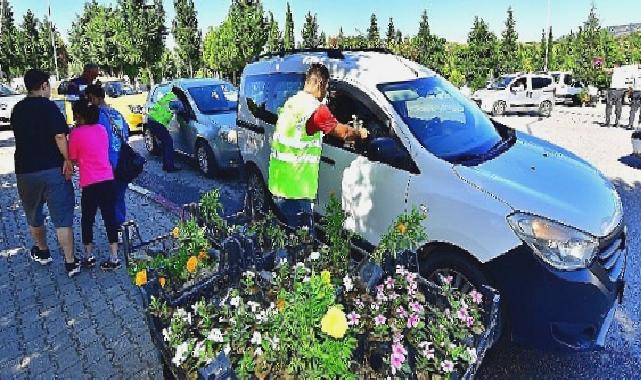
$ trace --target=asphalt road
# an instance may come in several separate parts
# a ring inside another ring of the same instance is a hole
[[[497,345],[489,352],[477,377],[484,379],[641,379],[641,284],[639,252],[641,231],[638,221],[641,210],[641,161],[630,157],[630,132],[621,129],[601,128],[596,124],[602,120],[603,106],[595,108],[572,108],[558,107],[550,119],[527,116],[502,117],[500,121],[516,129],[541,137],[570,150],[589,161],[613,181],[623,199],[625,216],[629,231],[627,244],[629,248],[625,301],[618,309],[608,335],[606,347],[602,351],[574,353],[550,353],[534,351],[508,344]],[[168,174],[162,172],[158,158],[150,158],[144,174],[134,182],[177,204],[196,201],[202,193],[214,187],[221,188],[227,213],[241,209],[245,189],[241,174],[208,179],[202,177],[193,163],[185,159],[178,160],[184,169],[180,173]],[[141,152],[145,150],[140,136],[133,138],[132,145]],[[627,106],[622,119],[627,122]]]

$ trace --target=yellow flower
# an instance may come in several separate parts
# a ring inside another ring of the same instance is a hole
[[[208,257],[208,253],[203,250],[201,250],[198,255],[198,259],[202,261],[202,260],[206,260]]]
[[[397,227],[398,232],[401,234],[405,234],[407,228],[404,223],[400,223]]]
[[[276,303],[276,306],[280,313],[281,312],[284,310],[284,309],[286,305],[286,301],[284,299],[280,298],[279,298]]]
[[[180,230],[178,226],[177,226],[173,228],[172,232],[172,236],[176,239],[178,239],[180,234]]]
[[[147,282],[147,274],[145,269],[143,269],[136,273],[135,282],[136,286],[141,286],[146,284]]]
[[[321,330],[325,333],[335,338],[343,338],[347,329],[347,322],[345,314],[341,309],[335,306],[331,306],[328,310],[324,317],[322,318],[321,323]]]
[[[159,277],[159,280],[160,286],[164,288],[164,287],[166,283],[166,278],[164,277]]]
[[[325,270],[321,272],[321,278],[322,282],[328,285],[330,284],[331,280],[331,275],[329,271]]]
[[[191,273],[195,272],[198,264],[198,258],[195,256],[191,256],[188,260],[186,264],[186,269]]]

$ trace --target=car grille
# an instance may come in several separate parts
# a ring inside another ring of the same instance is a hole
[[[614,282],[619,279],[624,269],[626,257],[625,256],[625,229],[622,222],[614,231],[604,238],[600,239],[599,246],[599,250],[597,258],[599,262],[608,273],[609,279]]]

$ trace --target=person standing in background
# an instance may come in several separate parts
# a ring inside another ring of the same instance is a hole
[[[99,74],[99,68],[97,64],[89,63],[84,66],[82,76],[72,79],[69,83],[67,89],[67,95],[74,95],[79,96],[83,91],[85,87],[93,83]]]
[[[628,128],[630,130],[634,130],[635,118],[637,114],[641,108],[641,58],[638,64],[632,75],[632,88],[631,105],[629,121]],[[639,121],[641,121],[641,113],[639,116]]]
[[[631,82],[628,76],[628,72],[625,68],[621,67],[621,63],[618,61],[613,69],[606,69],[607,73],[611,74],[611,84],[606,97],[606,115],[604,127],[610,127],[610,121],[613,105],[615,108],[615,127],[619,127],[622,109],[623,98],[626,91],[630,88]]]

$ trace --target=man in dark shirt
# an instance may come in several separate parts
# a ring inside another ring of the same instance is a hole
[[[18,191],[35,244],[30,253],[33,260],[44,265],[52,261],[46,239],[43,209],[45,202],[55,227],[58,239],[65,256],[65,269],[70,277],[80,272],[80,267],[74,256],[73,249],[73,224],[75,199],[71,178],[73,169],[68,157],[67,142],[68,127],[64,117],[54,103],[48,99],[50,95],[49,74],[35,69],[29,69],[24,76],[24,82],[28,92],[27,96],[13,107],[10,123],[15,137],[15,169]]]
[[[99,73],[99,67],[95,64],[89,63],[84,66],[82,76],[72,79],[69,83],[67,89],[67,94],[70,95],[78,95],[78,96],[82,93],[81,89],[93,83],[94,80],[98,77]]]

